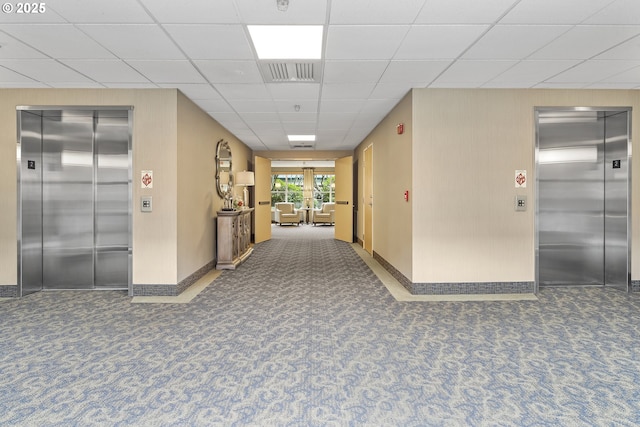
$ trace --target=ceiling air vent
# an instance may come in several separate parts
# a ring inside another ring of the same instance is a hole
[[[263,77],[266,83],[315,83],[320,82],[320,61],[311,61],[309,62],[261,62],[260,64]]]
[[[313,143],[297,142],[295,143],[290,145],[292,149],[312,149],[314,148],[314,144]]]

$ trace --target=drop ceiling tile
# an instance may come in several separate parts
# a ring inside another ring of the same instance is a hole
[[[11,70],[11,61],[5,65],[4,61],[0,61],[0,85],[13,84],[20,84],[24,83],[31,84],[38,84],[35,80],[24,75],[18,72]],[[10,68],[4,68],[8,66]]]
[[[62,16],[68,21],[72,23],[149,23],[153,22],[152,18],[148,15],[143,7],[137,2],[133,2],[129,0],[124,0],[94,1],[89,4],[86,0],[56,0],[47,3],[47,7],[51,7],[57,13]]]
[[[365,103],[365,99],[355,99],[351,100],[347,99],[322,99],[320,106],[320,114],[331,113],[358,113],[362,108]]]
[[[587,86],[583,83],[570,83],[572,84],[562,83],[543,82],[533,87],[535,88],[554,89],[582,89],[586,87]]]
[[[115,58],[112,54],[95,41],[72,25],[64,24],[56,24],[50,25],[46,24],[44,25],[3,25],[2,30],[22,42],[36,49],[53,58],[76,59],[88,58],[95,59],[104,59]]]
[[[245,100],[249,99],[270,100],[271,98],[265,84],[215,84],[214,86],[225,99],[239,99]]]
[[[450,65],[452,61],[415,61],[391,61],[388,67],[380,80],[380,83],[416,83],[421,86],[425,86],[432,81]]]
[[[364,60],[371,59],[391,59],[394,55],[408,31],[410,27],[405,25],[389,26],[333,26],[329,26],[325,54],[326,60],[335,60],[344,59],[349,60],[360,59]]]
[[[152,83],[104,83],[104,86],[108,88],[131,89],[155,89],[159,87]]]
[[[273,99],[302,99],[311,100],[315,99],[316,103],[320,92],[320,85],[316,83],[271,83],[266,85]]]
[[[83,89],[88,89],[92,88],[95,89],[104,88],[105,86],[99,83],[93,82],[78,82],[72,81],[74,82],[54,82],[48,83],[54,88],[59,88],[78,89],[82,88]]]
[[[383,0],[350,0],[344,1],[332,2],[330,24],[412,24],[415,20],[426,0],[397,0],[393,1]]]
[[[275,112],[239,112],[239,114],[245,121],[249,123],[264,122],[274,122],[279,123],[279,115]]]
[[[34,82],[32,79],[28,82],[18,83],[7,83],[2,81],[3,72],[0,69],[0,88],[16,88],[20,89],[31,88],[37,88],[42,89],[51,88],[51,86],[42,83]]]
[[[614,85],[619,84],[621,85],[626,84],[630,84],[634,86],[640,85],[640,67],[635,67],[619,73],[612,75],[604,79],[597,84]]]
[[[56,61],[48,59],[29,59],[27,60],[1,60],[0,65],[38,81],[49,84],[58,83],[92,83],[91,80],[84,76]]]
[[[233,0],[190,0],[187,2],[168,0],[140,0],[156,19],[161,23],[239,23],[239,18]]]
[[[324,78],[324,83],[374,83],[378,82],[390,61],[354,61],[325,61]]]
[[[129,60],[128,63],[130,65],[152,82],[157,83],[205,83],[205,80],[198,72],[189,61],[183,60],[174,60],[170,61],[160,60]]]
[[[210,85],[205,83],[201,84],[174,84],[161,84],[158,86],[165,88],[175,88],[179,90],[186,96],[192,100],[218,100],[222,99],[219,93]]]
[[[534,52],[540,49],[572,28],[571,26],[557,25],[500,25],[495,26],[467,51],[463,54],[462,58],[467,59],[524,59]]]
[[[440,85],[464,84],[468,84],[473,87],[491,80],[503,72],[517,63],[517,61],[497,61],[461,60],[456,62],[449,68],[434,82],[429,87],[443,87]]]
[[[593,26],[577,26],[538,51],[532,54],[528,59],[588,59],[593,57],[614,46],[640,34],[640,26]]]
[[[362,109],[362,115],[367,116],[371,116],[376,115],[381,119],[388,114],[389,111],[397,104],[398,100],[394,99],[377,99],[373,100],[368,100],[365,104]]]
[[[640,61],[610,61],[590,60],[582,63],[552,78],[545,80],[551,83],[578,83],[591,84],[589,83],[600,81],[627,71],[635,67],[640,66]]]
[[[394,57],[394,59],[455,59],[484,33],[490,27],[487,25],[416,25],[411,27],[405,38]]]
[[[48,58],[44,54],[23,43],[17,39],[12,37],[7,34],[0,32],[0,59],[43,59]]]
[[[278,11],[275,1],[236,0],[242,21],[247,24],[260,24],[264,25],[285,24],[305,25],[324,24],[326,20],[327,10],[327,0],[290,0],[287,12]]]
[[[421,12],[416,19],[416,24],[480,24],[484,23],[489,24],[496,22],[502,16],[519,0],[495,0],[489,1],[467,0],[437,0],[433,1],[427,1]]]
[[[242,119],[235,113],[231,112],[213,112],[212,115],[210,111],[210,115],[219,123],[228,128],[236,126],[246,127],[246,125]]]
[[[295,98],[291,99],[278,99],[274,100],[274,104],[278,112],[282,114],[290,113],[305,114],[316,113],[318,108],[318,99],[304,99]],[[300,110],[296,112],[295,109],[295,105],[300,105]]]
[[[320,113],[318,119],[318,131],[331,129],[335,130],[340,129],[348,130],[351,126],[353,122],[357,117],[358,113],[343,113],[328,112],[324,113]]]
[[[578,60],[559,60],[555,61],[549,60],[534,61],[526,60],[518,63],[493,79],[484,86],[491,85],[494,87],[529,87],[554,76],[580,63]]]
[[[317,116],[317,111],[311,112],[279,112],[280,119],[285,123],[290,122],[311,122],[315,123]],[[317,108],[313,109],[317,110]]]
[[[276,114],[277,110],[275,104],[272,100],[268,99],[232,99],[228,101],[230,105],[234,108],[234,110],[240,113],[247,113],[251,112],[260,113],[271,113]]]
[[[244,29],[242,25],[165,25],[164,27],[177,44],[178,44],[190,59],[254,59],[254,55],[250,44]]]
[[[351,83],[347,84],[343,83],[328,83],[323,85],[322,92],[322,99],[343,99],[366,98],[370,96],[375,87],[375,83]]]
[[[370,96],[371,99],[400,99],[404,97],[413,87],[426,87],[426,85],[414,86],[410,83],[378,83]]]
[[[613,60],[636,59],[640,59],[640,36],[637,36],[629,40],[606,51],[600,55],[599,55],[594,59],[608,59]]]
[[[123,59],[142,60],[148,59],[153,60],[184,59],[184,55],[158,25],[77,25],[81,30],[88,34],[98,42],[119,57]]]
[[[221,99],[216,99],[214,100],[194,100],[194,104],[195,103],[202,109],[207,112],[216,114],[221,113],[232,113],[237,116],[233,109],[225,100]]]
[[[301,135],[316,134],[316,122],[311,122],[307,123],[301,122],[290,123],[284,122],[283,125],[284,130],[287,135]]]
[[[521,0],[501,21],[501,23],[522,24],[577,24],[581,23],[586,19],[606,6],[612,0],[564,0],[560,1],[554,0]]]
[[[586,24],[623,25],[632,25],[640,23],[640,3],[636,0],[618,0],[611,3],[606,7],[583,22]]]
[[[240,84],[249,83],[261,83],[263,80],[255,61],[233,61],[219,60],[215,61],[211,60],[199,60],[194,62],[210,83],[236,83]]]
[[[585,87],[591,89],[603,89],[610,90],[631,89],[636,89],[640,87],[640,83],[636,82],[637,83],[613,83],[599,82]]]
[[[119,60],[64,60],[62,62],[71,68],[91,78],[91,79],[105,83],[149,83],[149,80],[142,75],[123,61]]]
[[[12,13],[0,13],[0,24],[36,24],[59,23],[66,23],[68,22],[50,7],[47,7],[47,3],[43,1],[45,8],[44,13],[32,13],[28,14],[22,13],[17,13],[17,8],[16,6],[17,2],[10,2],[13,6]],[[20,2],[24,4],[28,2]]]

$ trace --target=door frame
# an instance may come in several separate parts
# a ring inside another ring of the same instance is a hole
[[[363,149],[363,201],[362,200],[363,208],[363,249],[373,256],[373,220],[374,222],[373,201],[374,190],[373,187],[373,159],[374,151],[373,142]],[[368,187],[372,188],[369,196],[371,200],[367,200]],[[370,210],[370,221],[367,221],[367,210]],[[370,152],[370,159],[366,156]],[[368,248],[367,241],[370,243]]]
[[[621,113],[626,112],[628,117],[627,124],[627,162],[628,166],[627,177],[627,287],[626,291],[631,292],[631,266],[632,260],[631,255],[632,233],[632,118],[632,107],[599,107],[595,106],[587,107],[565,107],[541,106],[539,107],[534,107],[534,114],[533,119],[535,131],[534,144],[534,156],[535,188],[534,195],[535,199],[534,220],[534,270],[535,275],[534,292],[538,293],[540,289],[540,279],[539,275],[540,267],[540,249],[539,234],[540,230],[539,217],[539,147],[539,112],[564,112],[587,111]],[[605,282],[602,286],[606,286]]]

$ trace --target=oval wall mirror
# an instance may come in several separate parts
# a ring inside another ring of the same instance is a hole
[[[217,142],[216,157],[216,188],[219,196],[225,198],[228,193],[230,193],[233,187],[232,162],[232,155],[230,147],[227,141],[221,140]]]

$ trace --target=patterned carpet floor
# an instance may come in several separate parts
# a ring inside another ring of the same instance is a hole
[[[275,227],[273,240],[256,245],[253,255],[235,271],[226,271],[188,304],[131,304],[131,298],[121,292],[44,292],[0,303],[0,426],[554,426],[632,426],[640,424],[640,295],[599,288],[544,289],[538,301],[421,303],[396,301],[348,244],[332,240],[332,227]]]

